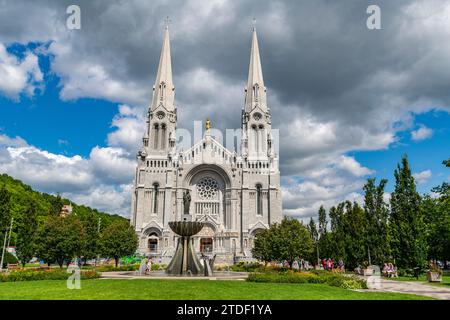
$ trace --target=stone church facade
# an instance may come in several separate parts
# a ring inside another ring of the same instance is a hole
[[[271,125],[271,112],[267,105],[266,90],[264,84],[256,31],[253,28],[251,53],[247,86],[244,93],[245,101],[240,115],[242,132],[240,153],[227,149],[211,136],[211,124],[208,120],[203,138],[187,150],[179,151],[176,144],[177,110],[175,103],[175,89],[172,79],[172,70],[168,27],[166,26],[156,80],[153,89],[153,98],[148,110],[147,130],[144,135],[142,147],[137,155],[137,163],[132,200],[132,217],[131,222],[139,238],[139,253],[154,256],[166,261],[172,257],[177,243],[177,236],[169,229],[168,222],[182,220],[183,210],[183,196],[189,190],[190,197],[189,218],[194,221],[204,221],[205,227],[193,239],[195,251],[216,254],[216,261],[230,263],[240,260],[251,259],[251,250],[256,234],[282,219],[282,205],[278,154],[275,151]]]

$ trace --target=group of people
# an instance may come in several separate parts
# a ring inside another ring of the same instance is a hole
[[[382,274],[387,277],[398,277],[397,272],[397,268],[391,263],[384,263],[383,269],[382,270]]]
[[[302,258],[296,258],[292,263],[292,269],[297,270],[303,271],[304,270],[308,270],[312,268],[308,261],[307,261]],[[291,268],[291,266],[287,260],[284,260],[280,266],[287,268]]]
[[[337,269],[343,272],[345,271],[345,267],[344,263],[342,259],[339,259],[338,263],[336,265],[334,259],[327,258],[329,259],[324,258],[322,261],[322,266],[324,270],[329,270],[329,271]]]
[[[139,272],[141,275],[143,274],[147,275],[152,269],[152,259],[147,257],[143,259],[142,258],[139,270]]]

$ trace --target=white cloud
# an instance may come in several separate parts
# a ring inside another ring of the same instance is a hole
[[[340,168],[347,171],[348,172],[354,176],[357,177],[365,176],[374,173],[374,171],[364,167],[352,157],[341,155],[336,165]]]
[[[418,129],[413,131],[411,131],[411,136],[412,140],[416,141],[420,141],[425,140],[432,137],[433,133],[433,130],[424,126],[422,126]]]
[[[414,173],[413,176],[415,180],[418,184],[422,184],[426,182],[432,175],[432,171],[430,170],[426,170],[418,173]]]
[[[0,43],[0,92],[9,97],[16,100],[18,99],[20,94],[24,93],[30,96],[34,96],[35,89],[42,85],[43,76],[39,66],[37,56],[31,52],[28,52],[23,60],[19,60],[16,56],[8,53],[4,44]]]
[[[108,145],[121,147],[125,149],[129,152],[130,156],[134,158],[138,149],[142,142],[142,138],[146,128],[146,121],[143,108],[134,107],[136,108],[125,105],[121,105],[119,108],[119,113],[113,118],[112,125],[116,130],[108,134]]]

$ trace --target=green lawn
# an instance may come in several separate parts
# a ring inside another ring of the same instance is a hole
[[[182,280],[125,280],[98,279],[81,281],[81,290],[70,290],[66,288],[66,281],[55,280],[0,283],[0,299],[83,299],[119,299],[178,300],[213,299],[223,300],[230,299],[242,300],[246,299],[253,300],[351,300],[386,300],[427,299],[420,296],[403,294],[370,292],[358,292],[325,285],[313,284],[289,284],[267,283],[256,283],[241,281]]]
[[[403,276],[396,278],[389,278],[390,280],[403,281],[416,281],[424,282],[425,284],[442,286],[449,287],[450,287],[450,275],[444,275],[442,279],[442,282],[435,282],[431,283],[427,281],[426,276],[425,274],[421,274],[419,277],[419,280],[415,280],[417,279],[415,277],[411,277]]]

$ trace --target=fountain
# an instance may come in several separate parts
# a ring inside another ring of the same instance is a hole
[[[169,222],[169,227],[179,236],[177,247],[174,256],[166,269],[166,273],[174,275],[186,275],[190,274],[195,275],[201,274],[204,270],[193,248],[191,237],[201,231],[204,225],[202,222],[184,221],[177,221],[173,222]]]

